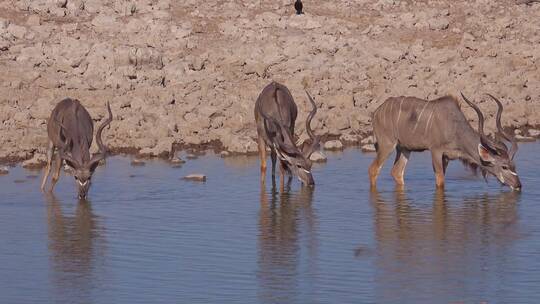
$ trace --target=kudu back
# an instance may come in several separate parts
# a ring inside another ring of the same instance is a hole
[[[86,198],[91,182],[91,177],[100,161],[106,157],[107,152],[107,148],[102,141],[102,130],[112,122],[112,113],[109,103],[107,103],[108,118],[98,127],[96,134],[96,140],[99,151],[91,156],[90,149],[93,139],[93,122],[87,110],[86,110],[77,99],[66,98],[58,103],[52,112],[47,124],[47,128],[49,141],[47,155],[47,163],[41,186],[44,191],[46,182],[50,172],[53,157],[55,156],[55,165],[50,190],[53,190],[59,178],[61,167],[64,160],[73,170],[73,174],[78,186],[78,195],[81,199]]]
[[[384,162],[395,148],[396,158],[391,172],[397,184],[404,184],[404,171],[411,152],[416,151],[430,150],[432,155],[432,162],[436,177],[436,185],[440,187],[444,186],[444,176],[449,160],[459,159],[474,169],[480,168],[484,177],[489,174],[494,176],[502,183],[507,185],[516,190],[521,189],[521,184],[512,159],[517,151],[517,144],[514,137],[508,134],[502,129],[501,118],[503,107],[500,101],[488,94],[497,104],[498,108],[496,118],[496,122],[499,136],[512,143],[510,151],[502,140],[489,138],[484,133],[484,116],[480,109],[462,94],[465,101],[476,111],[479,121],[478,132],[470,125],[460,108],[458,102],[454,97],[448,96],[429,101],[413,97],[393,97],[386,100],[373,114],[373,130],[376,140],[377,155],[369,169],[370,182],[373,188],[376,184],[376,179]]]
[[[320,138],[314,134],[311,128],[311,121],[316,113],[317,108],[315,103],[307,91],[306,93],[311,103],[313,108],[306,120],[306,131],[310,138],[309,142],[306,141],[301,147],[297,146],[294,140],[294,135],[295,123],[297,116],[297,107],[290,92],[287,87],[276,82],[272,82],[264,88],[258,97],[255,106],[255,119],[257,127],[258,139],[258,148],[261,161],[261,177],[264,182],[266,169],[266,147],[270,147],[272,164],[272,177],[275,178],[275,169],[276,159],[279,158],[280,163],[281,183],[283,186],[283,179],[286,171],[292,173],[298,177],[304,185],[314,185],[314,180],[311,171],[312,163],[309,158],[312,153],[319,147]]]

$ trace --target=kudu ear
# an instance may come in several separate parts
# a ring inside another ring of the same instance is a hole
[[[64,159],[67,165],[73,169],[77,170],[75,169],[77,169],[77,165],[73,162],[67,159]]]
[[[481,143],[478,146],[478,151],[481,161],[485,163],[493,163],[495,160],[493,156],[492,155],[491,149],[486,147]]]
[[[307,141],[302,144],[301,149],[303,156],[307,159],[309,159],[312,154],[316,151],[320,149],[320,145],[319,142],[312,143],[308,143]]]
[[[276,129],[276,133],[275,140],[277,144],[277,149],[281,152],[290,156],[297,156],[300,152],[294,144],[293,140],[287,128],[282,124],[278,121],[272,121]]]
[[[89,166],[90,173],[91,172],[93,173],[98,166],[100,162],[100,160],[92,162],[91,162]]]
[[[59,146],[58,152],[61,159],[65,160],[66,163],[72,168],[76,170],[80,168],[81,166],[79,162],[71,156],[71,154],[67,152],[72,144],[72,140],[68,138],[66,142],[62,144],[64,145],[60,147]]]

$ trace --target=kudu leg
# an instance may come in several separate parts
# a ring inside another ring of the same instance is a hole
[[[443,154],[437,151],[432,151],[432,161],[433,169],[435,173],[436,181],[436,185],[439,189],[440,188],[444,187],[445,179],[445,167],[443,158]]]
[[[275,181],[275,172],[276,166],[277,154],[275,150],[272,150],[271,153],[272,170],[272,177]]]
[[[404,185],[404,172],[410,155],[410,151],[397,147],[396,150],[396,158],[391,173],[395,181],[398,185]]]
[[[61,157],[57,154],[55,158],[55,162],[54,166],[53,175],[51,181],[51,191],[53,191],[55,186],[59,179],[60,174],[63,161]]]
[[[446,171],[446,170],[449,163],[449,161],[448,157],[447,157],[443,155],[443,171],[445,175]]]
[[[261,181],[265,183],[266,173],[266,145],[263,138],[259,136],[258,141],[258,147],[260,159],[260,165]]]
[[[54,145],[50,140],[48,144],[47,155],[47,162],[46,166],[42,180],[41,186],[41,190],[44,191],[46,182],[50,173],[51,165],[55,147],[54,146]]]
[[[395,147],[395,143],[393,144],[382,144],[382,141],[379,141],[377,149],[377,155],[372,163],[369,168],[369,172],[370,182],[371,187],[375,187],[377,178],[383,165],[386,160],[390,155],[392,151]]]
[[[284,190],[284,182],[286,169],[285,165],[286,166],[284,162],[280,160],[280,192],[283,192]]]

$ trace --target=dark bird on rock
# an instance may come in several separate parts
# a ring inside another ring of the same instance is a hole
[[[296,10],[296,14],[298,15],[303,14],[302,8],[303,10],[303,5],[301,1],[302,0],[296,0],[296,3],[295,1],[294,6]]]

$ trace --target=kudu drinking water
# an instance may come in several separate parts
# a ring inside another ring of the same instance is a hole
[[[313,185],[314,181],[311,171],[312,162],[309,159],[311,155],[319,146],[320,138],[314,134],[311,128],[311,121],[318,110],[312,98],[306,90],[306,93],[313,107],[306,120],[306,131],[310,138],[310,142],[305,141],[301,147],[297,147],[294,140],[294,135],[295,121],[297,117],[297,107],[288,88],[281,84],[272,82],[263,89],[256,102],[255,109],[255,120],[257,125],[258,141],[258,148],[261,161],[261,177],[264,181],[266,169],[266,149],[267,145],[271,149],[272,171],[272,177],[275,178],[275,172],[276,156],[280,161],[281,184],[283,184],[283,180],[285,172],[291,172],[297,176],[305,185]]]
[[[96,134],[96,140],[99,151],[91,156],[89,150],[93,140],[93,122],[87,110],[82,106],[78,100],[67,98],[58,103],[53,110],[48,122],[47,128],[49,140],[47,155],[47,163],[41,186],[43,191],[51,169],[52,161],[55,150],[56,152],[54,172],[51,185],[51,192],[59,179],[61,167],[64,160],[74,170],[73,174],[78,186],[78,196],[82,199],[86,197],[91,181],[91,177],[100,161],[106,157],[107,152],[107,148],[102,141],[102,130],[112,122],[112,114],[109,103],[107,103],[108,117],[98,128]]]
[[[459,159],[474,168],[479,168],[484,176],[488,173],[495,176],[500,182],[509,186],[514,190],[521,190],[521,184],[515,168],[513,158],[518,148],[515,139],[503,130],[500,122],[503,109],[501,102],[491,95],[489,95],[497,104],[498,108],[496,118],[496,123],[499,135],[513,144],[509,150],[501,140],[488,138],[483,131],[484,117],[480,109],[462,94],[463,99],[475,110],[478,116],[478,132],[473,129],[462,112],[456,99],[449,96],[430,101],[420,99],[413,97],[393,97],[386,100],[373,114],[373,129],[377,144],[377,156],[369,168],[370,184],[375,187],[377,177],[384,162],[392,152],[396,148],[396,158],[391,172],[397,184],[404,184],[403,175],[411,151],[431,150],[432,162],[436,177],[436,185],[440,187],[444,186],[444,176],[449,160]]]

